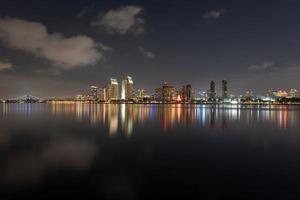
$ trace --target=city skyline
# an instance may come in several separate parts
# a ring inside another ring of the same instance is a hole
[[[125,74],[130,74],[134,79],[135,85],[148,91],[154,91],[159,84],[167,82],[179,88],[186,84],[191,84],[196,91],[206,91],[211,80],[217,81],[216,92],[222,93],[222,86],[219,82],[226,79],[229,83],[229,94],[242,94],[249,89],[256,94],[264,94],[268,88],[283,89],[294,88],[299,89],[300,83],[299,77],[300,71],[298,55],[300,51],[298,11],[300,7],[300,3],[296,1],[274,2],[246,1],[242,3],[238,1],[214,1],[188,2],[176,0],[172,2],[138,1],[103,1],[89,0],[84,2],[80,1],[46,1],[30,0],[25,3],[19,0],[1,2],[0,14],[0,99],[28,94],[41,97],[70,97],[83,93],[92,85],[103,86],[112,76],[122,80]]]
[[[89,86],[89,91],[85,89],[82,93],[72,96],[54,97],[56,96],[48,97],[41,97],[41,98],[34,96],[31,94],[22,94],[21,96],[17,97],[6,98],[6,100],[12,100],[21,97],[30,96],[34,98],[42,99],[46,100],[55,98],[68,100],[69,99],[100,101],[105,102],[109,100],[113,100],[130,101],[137,98],[143,98],[144,96],[151,97],[159,101],[165,101],[166,96],[169,96],[167,101],[171,101],[171,99],[179,102],[189,102],[203,97],[213,99],[231,99],[243,97],[277,97],[282,98],[286,97],[293,98],[295,97],[299,99],[300,95],[297,88],[267,88],[262,94],[254,93],[253,94],[253,90],[245,90],[244,92],[237,94],[230,93],[230,90],[228,90],[228,81],[223,79],[217,82],[215,80],[211,80],[207,89],[202,91],[192,88],[192,84],[185,84],[178,87],[172,84],[170,85],[166,82],[162,83],[152,91],[148,91],[144,89],[134,85],[132,76],[126,75],[121,80],[119,85],[119,78],[110,78],[107,83],[101,86],[97,85],[93,85]],[[4,100],[5,98],[1,99]]]

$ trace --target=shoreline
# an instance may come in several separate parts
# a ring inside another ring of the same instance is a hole
[[[116,104],[123,105],[123,104],[128,105],[213,105],[217,106],[228,105],[232,106],[249,105],[255,105],[253,106],[260,105],[266,106],[279,105],[283,105],[287,106],[291,105],[296,106],[294,105],[300,106],[300,102],[298,103],[237,103],[233,104],[229,103],[212,103],[208,102],[182,103],[172,103],[152,102],[138,103],[118,102],[110,102],[112,103],[106,102],[92,102],[72,101],[57,101],[55,102],[0,102],[0,103],[5,104],[99,104],[99,105],[103,104],[112,105]]]

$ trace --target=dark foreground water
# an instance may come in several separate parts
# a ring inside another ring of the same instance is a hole
[[[177,105],[105,105],[71,104],[58,105],[42,104],[0,104],[0,199],[56,199],[60,198],[71,199],[232,199],[300,199],[300,107],[294,106],[233,106]]]

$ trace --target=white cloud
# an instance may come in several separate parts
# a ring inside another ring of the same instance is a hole
[[[13,63],[4,62],[0,61],[0,72],[2,70],[11,69],[13,65],[11,64]]]
[[[209,11],[205,14],[204,15],[203,17],[207,19],[216,19],[222,16],[226,11],[225,9],[221,9],[219,10],[213,10]]]
[[[252,66],[248,67],[248,70],[253,71],[262,71],[273,68],[274,64],[275,63],[268,61],[264,61],[262,65],[250,65]]]
[[[12,48],[30,53],[38,57],[46,59],[53,63],[57,68],[66,69],[72,69],[77,67],[96,64],[100,60],[103,58],[103,50],[105,50],[102,46],[98,44],[90,37],[82,35],[71,37],[66,37],[62,34],[58,33],[49,33],[46,26],[40,23],[14,18],[0,18],[0,40],[9,47]]]
[[[139,34],[143,32],[144,30],[144,20],[141,18],[139,16],[143,8],[136,6],[124,6],[117,9],[114,9],[110,10],[106,13],[104,15],[100,13],[98,16],[96,21],[92,22],[92,25],[102,27],[109,33],[112,34],[123,34],[121,35],[128,33]]]
[[[147,58],[154,59],[156,56],[154,53],[146,50],[142,47],[139,47],[139,51]]]

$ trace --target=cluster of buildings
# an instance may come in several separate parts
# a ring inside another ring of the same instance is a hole
[[[160,87],[156,88],[153,94],[148,95],[144,89],[135,90],[133,80],[131,76],[125,76],[122,80],[120,86],[117,79],[111,78],[105,86],[101,87],[95,86],[91,86],[88,94],[84,95],[79,95],[74,99],[77,101],[89,101],[107,103],[120,103],[124,102],[133,103],[227,103],[231,104],[254,103],[279,103],[300,102],[300,97],[299,92],[295,89],[291,89],[290,91],[280,90],[268,90],[267,96],[255,96],[249,89],[244,95],[236,96],[228,93],[228,84],[227,80],[221,80],[221,92],[218,96],[216,89],[216,82],[212,80],[207,91],[198,94],[193,90],[191,84],[184,85],[179,89],[165,82]]]
[[[117,79],[111,78],[107,84],[105,86],[101,87],[96,86],[92,86],[91,85],[89,94],[83,95],[77,95],[76,98],[77,101],[90,101],[107,102],[128,101],[133,101],[141,98],[145,96],[145,90],[139,90],[135,91],[134,88],[132,77],[128,76],[125,76],[121,83],[121,91],[118,89],[120,88]]]
[[[133,80],[131,76],[125,76],[122,81],[120,86],[117,79],[111,78],[105,86],[101,87],[95,86],[91,86],[88,94],[83,95],[81,94],[76,96],[75,101],[86,101],[109,102],[166,102],[170,103],[175,102],[188,102],[192,101],[193,97],[193,93],[192,88],[190,84],[184,86],[178,91],[175,86],[169,85],[167,83],[163,83],[160,87],[155,89],[155,93],[151,95],[147,95],[146,90],[142,89],[136,90],[134,88],[134,84]]]
[[[291,89],[288,91],[279,89],[275,90],[273,89],[269,89],[268,92],[268,96],[276,98],[298,98],[300,97],[299,93],[297,89]]]
[[[210,100],[214,100],[217,99],[216,86],[215,81],[211,81],[210,84],[210,88],[208,92],[207,91],[207,96]],[[222,80],[222,92],[221,97],[218,98],[220,99],[224,99],[228,98],[228,91],[227,82],[226,80]]]
[[[154,90],[152,94],[148,95],[145,89],[135,89],[132,77],[127,75],[122,80],[120,84],[116,78],[110,78],[106,85],[102,87],[94,86],[96,85],[90,86],[90,90],[85,94],[78,95],[74,98],[66,99],[53,99],[41,100],[38,98],[31,95],[26,95],[8,100],[4,100],[1,102],[22,102],[27,103],[36,102],[65,103],[67,102],[74,103],[74,101],[101,103],[209,103],[241,104],[272,104],[276,103],[281,104],[287,104],[291,103],[300,104],[300,96],[297,89],[283,90],[279,89],[275,90],[270,88],[265,96],[254,96],[251,90],[246,91],[244,95],[236,96],[228,93],[228,83],[226,79],[221,81],[220,93],[218,95],[216,88],[216,82],[212,80],[207,91],[197,93],[194,89],[193,91],[191,84],[184,85],[178,89],[176,87],[165,82],[160,86]]]
[[[190,84],[182,86],[183,87],[179,90],[177,90],[175,86],[169,85],[165,82],[166,83],[163,83],[161,87],[155,89],[155,94],[154,94],[152,99],[155,101],[160,102],[189,102],[193,100],[193,95],[194,93]]]
[[[77,95],[75,99],[77,101],[84,101],[109,102],[136,102],[159,103],[188,103],[197,100],[196,93],[192,88],[191,84],[183,85],[179,90],[176,87],[165,82],[160,87],[156,88],[153,94],[148,95],[144,89],[135,90],[133,81],[132,77],[127,75],[122,80],[120,85],[117,79],[111,78],[105,86],[101,87],[95,86],[91,86],[88,94],[82,95]],[[220,99],[220,97],[217,97],[215,82],[211,81],[210,85],[210,89],[206,93],[206,101],[215,101],[216,99]],[[221,98],[226,99],[228,96],[228,89],[226,80],[222,80],[222,94]]]

